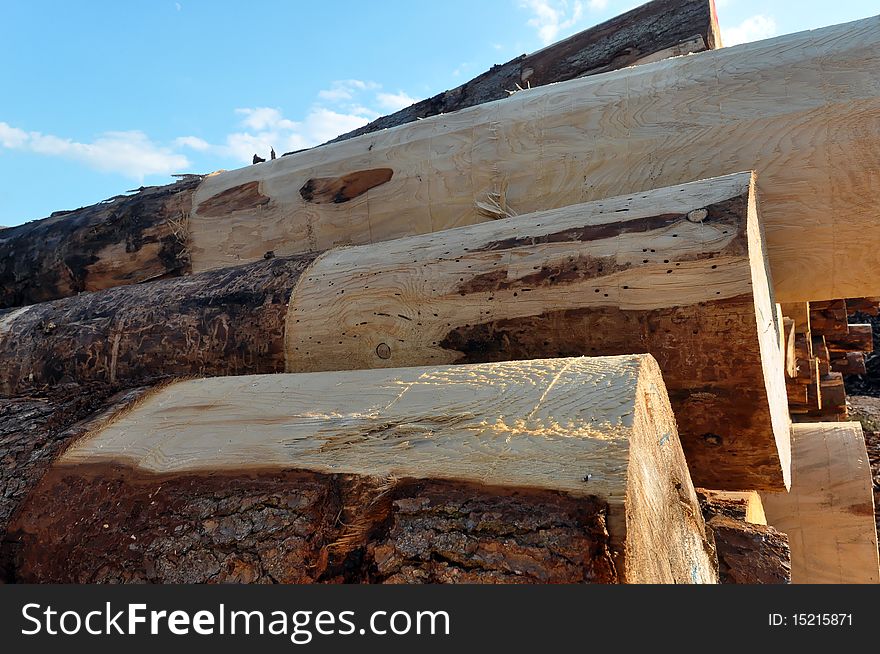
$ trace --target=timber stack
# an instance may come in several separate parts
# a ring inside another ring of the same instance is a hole
[[[518,583],[877,583],[880,578],[871,478],[861,429],[847,417],[844,376],[863,375],[873,344],[870,325],[848,324],[854,314],[880,314],[880,279],[869,256],[880,244],[875,205],[880,103],[880,18],[722,49],[712,0],[657,0],[326,144],[237,170],[198,175],[0,232],[0,573],[5,581],[47,582]]]

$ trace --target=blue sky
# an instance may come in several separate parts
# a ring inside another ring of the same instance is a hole
[[[386,113],[466,81],[491,66],[536,49],[641,4],[625,0],[449,0],[439,3],[350,0],[171,0],[0,0],[0,207],[0,225],[12,226],[60,210],[90,204],[139,186],[170,182],[172,173],[202,173],[245,166],[256,151],[265,156],[272,145],[279,153],[318,144]],[[880,12],[877,0],[716,0],[726,45],[863,18]]]

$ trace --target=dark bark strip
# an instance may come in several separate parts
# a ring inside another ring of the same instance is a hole
[[[341,141],[426,118],[505,98],[518,88],[535,87],[624,68],[647,56],[675,46],[695,36],[702,37],[706,50],[720,47],[712,0],[656,0],[530,55],[522,55],[504,64],[496,66],[461,86],[444,92],[333,139],[330,143]]]
[[[10,312],[0,318],[0,394],[10,395],[61,383],[95,381],[133,385],[161,376],[213,376],[269,373],[284,371],[284,325],[291,289],[314,258],[313,254],[287,258],[276,258],[227,269],[134,286],[125,286],[28,307],[20,313]]]
[[[186,246],[187,222],[193,192],[202,177],[194,176],[170,185],[146,188],[131,196],[123,196],[73,211],[54,214],[48,218],[0,230],[0,309],[48,301],[86,291],[92,291],[159,278],[182,275],[190,270],[189,254]]]
[[[207,583],[222,582],[273,583],[586,583],[615,583],[618,579],[609,553],[605,503],[590,499],[575,499],[556,492],[519,490],[426,480],[388,480],[298,471],[255,471],[251,473],[157,476],[121,467],[104,466],[89,468],[54,468],[25,504],[9,534],[14,546],[14,581],[26,582],[106,583],[111,582]]]
[[[353,172],[339,177],[309,179],[300,190],[300,195],[305,201],[315,204],[339,204],[347,202],[365,193],[371,189],[390,181],[393,175],[393,170],[389,168],[380,168]]]

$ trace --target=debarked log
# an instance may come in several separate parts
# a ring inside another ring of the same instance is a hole
[[[192,267],[197,272],[259,259],[268,251],[283,255],[379,241],[503,218],[755,168],[763,198],[769,260],[780,303],[877,295],[880,282],[872,265],[880,240],[874,200],[880,192],[876,171],[880,164],[880,91],[880,16],[861,21],[668,60],[519,92],[507,99],[458,111],[206,178],[196,191],[189,223]],[[310,193],[312,185],[333,186],[339,190],[330,196]]]
[[[31,582],[237,581],[260,582],[493,582],[714,583],[717,579],[714,559],[657,363],[648,355],[563,359],[461,366],[217,378],[177,382],[145,398],[77,442],[62,455],[27,500],[10,532],[16,540],[16,579]]]
[[[741,174],[396,241],[289,259],[280,258],[179,279],[112,290],[18,310],[0,320],[0,389],[8,394],[65,380],[88,380],[144,382],[161,375],[211,375],[319,371],[651,352],[659,361],[670,392],[694,479],[703,486],[742,489],[784,489],[789,466],[787,397],[752,176]]]

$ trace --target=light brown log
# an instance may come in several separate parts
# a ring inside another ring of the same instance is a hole
[[[147,581],[266,580],[270,574],[286,581],[435,581],[689,583],[717,581],[715,564],[658,365],[649,355],[593,359],[582,358],[446,367],[218,378],[180,382],[156,392],[67,449],[21,511],[12,531],[21,544],[17,569],[23,581]]]
[[[288,259],[281,258],[140,287],[127,287],[24,309],[0,319],[0,383],[7,392],[66,381],[144,382],[162,375],[210,375],[276,371],[285,365],[290,372],[649,352],[657,357],[670,387],[692,473],[704,485],[743,489],[784,487],[787,470],[788,417],[782,355],[778,346],[751,175],[746,173],[705,181],[387,243]],[[279,311],[290,298],[286,321]]]
[[[82,291],[102,289],[191,272],[189,254],[186,243],[193,190],[202,176],[188,175],[176,184],[142,189],[133,195],[116,197],[100,203],[5,230],[0,237],[0,309],[68,297]],[[713,0],[655,0],[529,55],[524,55],[488,71],[461,86],[418,103],[333,140],[341,140],[508,97],[519,88],[532,88],[677,56],[721,47]],[[261,207],[259,186],[252,184],[222,197],[227,212],[235,211],[240,204]],[[323,240],[315,247],[325,250],[333,245]],[[391,238],[377,230],[376,241]],[[260,254],[273,249],[270,244]]]
[[[795,343],[796,339],[796,325],[793,319],[787,317],[783,319],[783,331],[784,343],[783,348],[786,370],[786,376],[791,379],[797,378],[797,359]]]
[[[821,386],[822,407],[827,410],[838,409],[846,406],[846,392],[842,373],[832,373],[821,376],[820,382]]]
[[[832,336],[826,339],[828,344],[829,351],[835,353],[853,351],[865,352],[869,353],[874,351],[873,342],[873,327],[869,324],[854,324],[849,326],[849,332],[845,335],[838,335]]]
[[[703,486],[748,489],[782,486],[786,480],[788,417],[782,355],[778,345],[751,176],[746,173],[691,184],[371,246],[338,249],[320,256],[300,280],[290,303],[286,333],[287,371],[292,372],[474,362],[559,356],[622,354],[635,351],[652,353],[659,361],[671,394],[693,478]]]
[[[794,424],[792,431],[792,487],[790,493],[761,493],[768,523],[789,536],[792,560],[792,583],[860,584],[880,582],[880,569],[874,511],[871,475],[862,428],[858,423]]]
[[[880,192],[878,177],[869,172],[880,167],[880,124],[874,119],[880,110],[880,22],[877,18],[679,58],[517,93],[506,99],[206,178],[195,193],[189,244],[195,272],[261,258],[269,250],[279,255],[375,241],[459,226],[626,193],[637,195],[647,189],[754,167],[759,173],[770,263],[779,302],[875,295],[880,284],[871,262],[880,242],[874,199]],[[348,192],[315,198],[308,192],[312,185],[360,179],[352,188],[372,187],[356,197]],[[379,171],[392,174],[387,182],[371,187]]]

